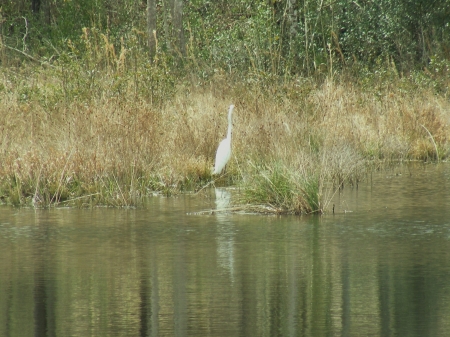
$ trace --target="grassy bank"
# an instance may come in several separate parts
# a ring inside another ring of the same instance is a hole
[[[433,79],[425,73],[400,76],[387,64],[384,72],[350,75],[323,74],[314,78],[299,77],[288,79],[270,78],[254,73],[239,77],[219,71],[207,80],[189,76],[177,77],[167,73],[162,62],[150,65],[121,62],[126,56],[119,53],[109,60],[104,54],[102,67],[90,67],[73,61],[45,66],[25,66],[2,68],[0,83],[0,198],[5,203],[16,205],[67,205],[85,207],[99,205],[118,206],[137,205],[142,196],[158,193],[167,195],[200,188],[211,180],[211,170],[217,145],[226,133],[228,104],[235,103],[232,157],[222,184],[241,184],[246,192],[240,202],[246,204],[273,206],[276,212],[300,213],[320,211],[327,207],[322,185],[329,182],[336,187],[362,178],[365,168],[374,163],[407,160],[445,160],[450,153],[449,140],[450,104],[447,94],[421,78],[430,78],[445,89],[446,76]]]

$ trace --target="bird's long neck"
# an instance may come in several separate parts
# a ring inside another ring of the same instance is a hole
[[[231,108],[230,106],[228,117],[228,127],[227,138],[230,138],[231,140],[232,128],[232,114],[234,106],[232,106]]]

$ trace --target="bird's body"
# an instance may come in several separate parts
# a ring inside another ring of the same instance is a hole
[[[213,174],[220,174],[228,162],[231,156],[231,138],[227,137],[221,141],[217,150],[216,155],[214,170]]]
[[[220,174],[228,162],[231,156],[231,146],[232,124],[232,116],[234,105],[230,105],[229,109],[228,118],[228,128],[227,137],[221,141],[218,148],[216,153],[215,164],[212,174],[217,175],[215,174]]]

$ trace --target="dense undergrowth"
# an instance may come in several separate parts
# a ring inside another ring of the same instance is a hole
[[[360,62],[353,53],[345,60],[339,41],[335,41],[330,26],[320,33],[331,38],[326,49],[317,40],[315,46],[293,55],[270,9],[261,3],[252,16],[235,15],[231,7],[224,11],[222,21],[200,16],[200,7],[190,8],[191,29],[185,53],[177,58],[161,39],[153,61],[149,58],[145,43],[145,31],[124,26],[113,37],[109,28],[82,28],[76,38],[61,38],[56,45],[45,38],[30,40],[28,26],[14,48],[1,43],[0,54],[0,201],[14,205],[93,207],[97,205],[116,206],[137,206],[144,196],[159,194],[168,196],[187,191],[197,191],[212,183],[242,186],[237,202],[250,211],[299,214],[322,212],[328,208],[329,192],[347,183],[356,184],[371,169],[395,162],[411,160],[446,160],[450,154],[450,91],[450,63],[445,53],[422,53],[420,67],[397,62],[398,57],[389,56],[390,45],[380,45]],[[227,131],[227,107],[235,103],[232,155],[224,177],[211,177],[211,170],[217,146]],[[218,26],[231,19],[228,29],[200,30],[208,18]],[[341,42],[357,44],[346,31]],[[236,6],[248,9],[243,0]],[[14,41],[13,34],[1,42]],[[264,30],[257,28],[268,23]]]
[[[306,213],[322,211],[326,205],[323,192],[324,182],[331,182],[337,188],[344,182],[363,178],[365,168],[375,163],[409,160],[445,160],[449,153],[449,115],[450,103],[445,95],[439,94],[427,85],[419,84],[414,76],[403,77],[391,73],[388,79],[375,76],[361,79],[342,75],[318,79],[295,77],[286,81],[279,79],[244,78],[219,72],[207,82],[186,77],[179,80],[163,73],[157,82],[153,78],[158,71],[146,73],[146,67],[156,68],[160,65],[140,65],[138,69],[106,68],[91,74],[74,59],[68,63],[55,63],[51,68],[26,65],[3,69],[0,87],[1,106],[0,195],[3,202],[15,205],[68,205],[82,207],[100,205],[121,206],[138,205],[141,197],[154,193],[168,195],[199,189],[210,181],[215,150],[227,127],[226,112],[230,102],[236,105],[233,135],[233,153],[223,182],[227,184],[241,184],[245,191],[240,199],[241,204],[261,205],[278,213]],[[155,87],[148,87],[148,82],[154,83]]]

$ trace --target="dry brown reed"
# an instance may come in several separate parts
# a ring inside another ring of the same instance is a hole
[[[100,94],[111,89],[111,75],[95,77],[95,95],[67,95],[63,89],[69,87],[71,79],[46,70],[24,67],[3,70],[0,89],[0,198],[14,204],[29,204],[38,193],[44,204],[72,203],[81,206],[103,204],[115,206],[134,205],[140,196],[156,191],[170,194],[204,185],[209,179],[215,151],[227,128],[226,107],[233,102],[236,106],[232,143],[233,151],[227,174],[235,181],[245,180],[253,171],[254,163],[283,163],[284,167],[298,174],[319,176],[321,181],[331,180],[339,185],[345,180],[355,179],[368,160],[446,159],[449,152],[449,101],[425,89],[414,88],[405,93],[404,86],[392,84],[376,94],[349,81],[330,80],[316,81],[301,78],[282,83],[265,83],[236,80],[223,74],[202,85],[179,82],[174,94],[159,103],[136,96],[136,77],[125,78],[122,92],[115,94]],[[124,69],[121,61],[118,72]],[[110,46],[108,53],[114,55]]]

